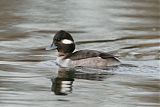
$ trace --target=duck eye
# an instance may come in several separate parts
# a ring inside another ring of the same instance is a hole
[[[55,38],[54,41],[60,41],[60,38]]]

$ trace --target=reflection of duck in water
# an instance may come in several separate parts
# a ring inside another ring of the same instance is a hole
[[[75,49],[75,45],[74,41],[72,37],[68,32],[64,31],[61,30],[56,33],[53,39],[53,42],[51,46],[45,49],[48,49],[46,50],[57,49],[58,51],[58,56],[56,62],[59,66],[64,67],[72,67],[83,66],[87,67],[102,68],[110,66],[113,66],[120,65],[120,61],[113,56],[107,53],[102,52],[94,50],[82,50],[74,52],[73,52]]]
[[[58,72],[58,76],[56,78],[54,77],[50,80],[52,80],[52,85],[51,89],[55,94],[56,95],[67,95],[72,92],[72,86],[75,78],[76,79],[83,79],[90,80],[101,81],[106,78],[108,78],[114,74],[103,73],[99,74],[100,73],[89,73],[77,71],[75,69],[61,68],[60,68]]]
[[[50,79],[52,80],[52,86],[51,90],[57,95],[66,95],[72,92],[72,86],[74,79],[74,70],[70,69],[66,69],[60,68],[58,72],[58,76],[55,78]]]

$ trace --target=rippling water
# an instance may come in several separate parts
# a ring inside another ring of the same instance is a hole
[[[91,0],[15,0],[9,1],[5,0],[1,0],[0,5],[0,85],[0,106],[5,107],[41,107],[49,107],[53,106],[66,107],[83,107],[81,106],[93,107],[160,107],[160,99],[159,95],[160,85],[159,83],[160,79],[160,61],[159,63],[160,51],[160,1],[158,0],[99,0],[95,1]],[[59,69],[54,63],[56,56],[56,51],[45,51],[45,47],[51,43],[54,33],[61,29],[69,31],[73,36],[77,45],[77,49],[93,49],[108,52],[118,57],[122,63],[135,65],[133,66],[122,66],[115,68],[111,68],[104,70],[85,68],[79,68],[75,70],[71,69]]]

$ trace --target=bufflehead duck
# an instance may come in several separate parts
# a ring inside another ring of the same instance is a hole
[[[113,56],[107,53],[94,50],[83,50],[75,51],[74,53],[75,48],[75,44],[73,39],[71,35],[67,32],[62,30],[59,30],[55,35],[53,39],[53,41],[50,47],[46,48],[46,50],[57,49],[58,53],[58,58],[57,56],[56,63],[61,67],[86,67],[101,68],[105,67],[112,66],[120,65],[120,61]]]

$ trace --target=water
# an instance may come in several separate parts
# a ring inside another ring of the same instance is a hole
[[[6,0],[1,0],[0,5],[0,88],[0,107],[49,107],[53,106],[66,107],[83,107],[81,106],[91,107],[160,107],[160,101],[159,92],[160,88],[160,72],[159,52],[160,40],[160,0],[113,0],[115,1],[105,0],[94,1],[92,0],[12,0],[11,2]],[[53,36],[55,32],[62,29],[69,31],[73,36],[77,45],[76,49],[91,49],[103,51],[111,53],[119,58],[122,63],[135,65],[133,66],[122,66],[105,70],[86,68],[78,68],[76,71],[72,69],[59,69],[54,63],[56,56],[56,51],[45,51],[45,47],[49,45],[52,41]]]

